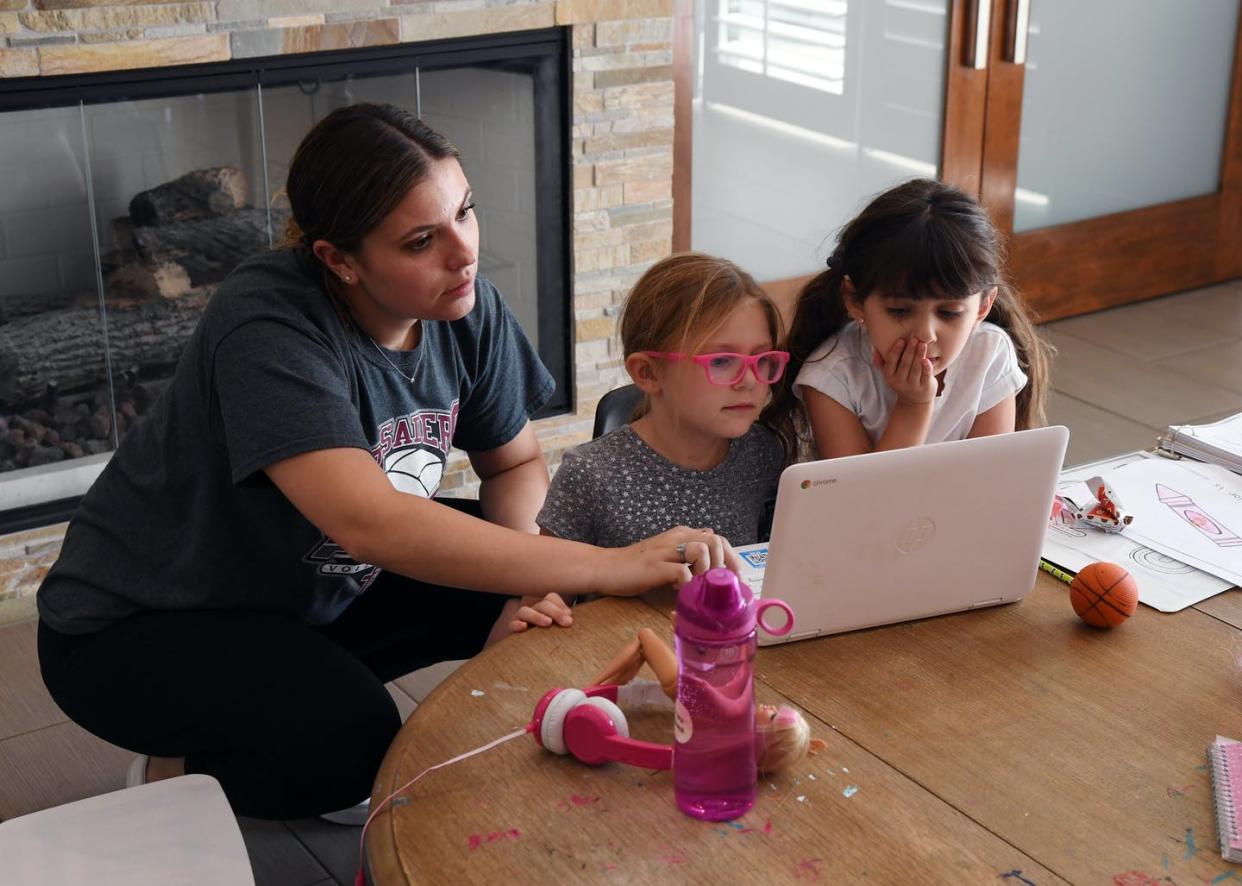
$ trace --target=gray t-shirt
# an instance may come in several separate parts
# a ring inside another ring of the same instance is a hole
[[[322,285],[318,261],[303,252],[266,253],[239,266],[212,297],[167,389],[143,422],[134,427],[83,500],[68,529],[61,555],[37,594],[40,616],[52,629],[69,634],[89,633],[144,610],[247,609],[285,613],[315,625],[332,621],[379,575],[379,568],[355,561],[299,513],[263,472],[267,466],[308,451],[340,447],[367,449],[399,490],[426,497],[436,493],[450,446],[482,452],[509,442],[550,395],[555,385],[492,284],[477,277],[475,306],[465,318],[450,322],[423,322],[419,347],[407,352],[380,352],[370,340],[343,323]]]
[[[537,523],[555,536],[608,547],[624,547],[678,525],[711,528],[735,546],[755,543],[758,537],[766,503],[774,497],[783,462],[780,444],[770,430],[755,424],[746,435],[732,441],[725,459],[712,470],[691,470],[674,464],[649,446],[627,425],[567,452],[553,480]]]

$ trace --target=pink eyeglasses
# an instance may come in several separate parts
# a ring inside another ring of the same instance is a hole
[[[710,383],[720,386],[731,386],[743,381],[748,366],[760,383],[770,385],[780,380],[790,357],[788,351],[773,350],[752,355],[724,352],[693,355],[676,352],[642,351],[645,356],[661,359],[674,360],[689,359],[703,367]]]

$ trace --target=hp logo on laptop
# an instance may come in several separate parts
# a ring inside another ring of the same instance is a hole
[[[934,537],[936,528],[933,520],[928,517],[920,517],[912,520],[902,528],[898,535],[896,546],[899,551],[904,554],[909,554],[925,547],[931,542]]]

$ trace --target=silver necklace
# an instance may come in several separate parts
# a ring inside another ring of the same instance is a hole
[[[384,360],[388,363],[397,374],[412,385],[420,368],[425,350],[424,346],[425,342],[420,333],[419,350],[419,354],[413,371],[410,375],[406,375],[388,356],[369,333],[365,333],[373,346]]]

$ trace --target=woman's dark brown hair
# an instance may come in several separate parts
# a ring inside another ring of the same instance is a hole
[[[789,341],[791,360],[776,399],[789,409],[794,409],[793,381],[810,354],[849,322],[844,284],[847,276],[858,304],[875,292],[918,298],[962,298],[997,287],[997,297],[986,320],[1004,329],[1013,342],[1020,366],[1029,382],[1016,396],[1016,428],[1023,429],[1043,424],[1051,348],[1038,336],[1030,310],[1004,278],[1002,242],[988,215],[976,200],[950,185],[927,179],[914,179],[880,194],[843,229],[825,270],[810,280],[798,295]]]
[[[333,110],[309,131],[294,153],[285,188],[292,212],[280,246],[287,248],[310,248],[316,240],[324,240],[346,253],[356,250],[365,236],[376,227],[427,174],[431,161],[459,157],[459,150],[443,136],[406,111],[388,104],[360,103]]]

